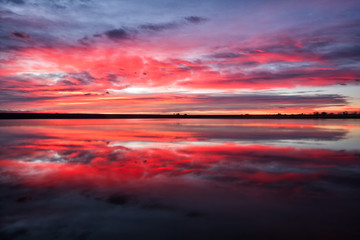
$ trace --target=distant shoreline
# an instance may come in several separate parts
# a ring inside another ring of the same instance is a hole
[[[248,114],[240,115],[197,115],[175,114],[72,114],[60,113],[56,114],[52,113],[0,113],[0,119],[149,119],[153,118],[168,119],[360,119],[360,114],[293,114],[284,114],[252,115]]]

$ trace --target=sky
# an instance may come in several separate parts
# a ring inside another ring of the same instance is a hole
[[[300,1],[286,0],[152,0],[102,0],[0,0],[0,112],[86,113],[213,114],[256,114],[360,111],[360,2],[348,0],[304,0]]]

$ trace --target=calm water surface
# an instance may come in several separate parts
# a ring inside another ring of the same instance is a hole
[[[0,239],[359,239],[360,207],[360,121],[352,120],[202,120],[180,119],[170,120],[135,120],[0,120]]]

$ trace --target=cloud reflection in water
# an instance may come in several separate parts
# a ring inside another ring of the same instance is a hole
[[[185,238],[237,238],[242,236],[261,239],[265,236],[303,238],[351,236],[357,218],[360,181],[360,151],[356,148],[332,149],[325,142],[358,141],[359,124],[350,122],[342,125],[335,122],[287,121],[208,120],[155,120],[27,120],[10,122],[3,121],[0,128],[2,145],[0,155],[2,199],[4,222],[0,235],[10,239],[47,238],[55,235],[65,238],[97,239],[101,237],[113,237],[120,234],[129,238],[140,239],[144,236],[137,228],[149,233],[151,238],[164,238],[176,235]],[[302,148],[288,140],[295,140],[304,143]],[[164,224],[169,228],[163,231]],[[280,231],[280,227],[288,230]]]

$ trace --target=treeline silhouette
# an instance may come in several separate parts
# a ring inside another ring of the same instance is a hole
[[[175,113],[173,114],[85,114],[63,113],[25,113],[13,112],[9,113],[3,112],[5,113],[0,113],[0,119],[125,119],[158,118],[179,118],[202,119],[360,119],[360,113],[355,112],[353,113],[346,112],[338,113],[316,112],[312,114],[268,114],[254,115],[250,114],[232,115],[195,115]]]

